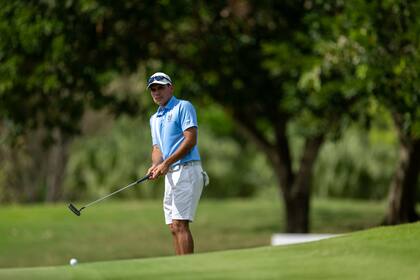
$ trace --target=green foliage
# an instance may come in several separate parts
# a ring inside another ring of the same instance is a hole
[[[80,138],[76,140],[72,147],[66,175],[65,190],[65,196],[69,199],[87,199],[102,196],[123,186],[127,185],[144,174],[150,166],[151,140],[149,122],[144,118],[133,118],[123,117],[114,121],[103,119],[99,122],[110,122],[110,126],[105,126],[94,135]],[[248,197],[254,195],[257,190],[272,185],[272,180],[267,163],[262,155],[258,153],[248,144],[238,142],[228,136],[226,129],[232,125],[222,112],[215,108],[209,111],[203,109],[203,117],[199,116],[200,125],[199,134],[199,148],[204,167],[210,176],[211,184],[205,191],[204,196],[221,198],[236,197]],[[156,198],[162,196],[163,179],[156,182],[149,182],[154,188],[135,187],[135,191],[128,191],[117,195],[121,197],[139,197]],[[214,126],[221,126],[219,131],[211,132],[210,128]]]
[[[343,197],[365,199],[384,199],[388,193],[389,183],[393,174],[397,157],[397,149],[396,136],[391,134],[391,142],[378,141],[377,137],[382,138],[389,137],[390,132],[381,130],[374,128],[367,134],[363,130],[352,128],[345,132],[342,139],[335,142],[327,142],[322,149],[314,172],[314,191],[316,195],[324,197]]]
[[[210,177],[211,184],[205,190],[205,196],[218,198],[239,197],[247,197],[254,196],[256,192],[266,188],[272,185],[273,179],[265,158],[261,153],[257,153],[250,145],[239,143],[227,137],[218,137],[205,130],[200,132],[200,152],[203,159],[204,166]]]
[[[274,168],[297,172],[304,145],[294,145],[285,133],[290,121],[294,122],[296,135],[302,140],[321,135],[329,139],[338,139],[354,120],[362,120],[366,128],[370,127],[374,113],[368,105],[378,101],[400,118],[399,126],[406,136],[417,139],[420,134],[419,33],[419,1],[327,1],[188,1],[160,1],[156,2],[79,0],[69,1],[1,1],[0,20],[0,127],[10,126],[11,136],[41,125],[49,131],[60,129],[66,138],[80,131],[80,122],[90,108],[106,108],[113,113],[143,113],[152,110],[151,104],[134,94],[110,94],[105,89],[115,77],[140,71],[148,73],[154,70],[163,70],[172,73],[182,96],[210,109],[206,117],[211,128],[202,130],[202,151],[216,187],[208,190],[209,196],[251,196],[260,185],[270,185],[273,181],[264,159],[237,134],[239,130],[247,132],[265,153]],[[148,130],[139,119],[117,119],[114,131],[78,141],[74,146],[66,185],[68,197],[96,196],[142,174],[148,164],[143,162],[148,156],[147,145],[140,145],[135,141],[148,142],[135,128],[141,127],[141,133]],[[368,160],[377,156],[393,157],[381,150],[370,154],[358,149],[364,143],[350,147],[359,157],[370,155],[363,166],[356,163],[348,153],[343,152],[344,160],[331,156],[321,168],[326,172],[336,165],[358,174],[346,190],[377,182],[376,161]],[[294,174],[283,174],[283,185],[293,185]],[[292,169],[290,162],[290,145],[296,150]],[[377,193],[362,194],[360,190],[350,195],[376,197]],[[140,196],[156,196],[143,190],[137,190]],[[228,121],[219,115],[221,111],[230,117]],[[141,152],[131,153],[136,145]],[[349,136],[348,143],[358,143]],[[328,190],[337,188],[326,183]],[[387,170],[388,164],[380,169]]]
[[[373,106],[378,103],[373,103],[368,110],[376,116],[372,121],[372,126],[368,130],[360,124],[354,123],[342,131],[340,138],[333,138],[326,140],[321,150],[313,171],[313,194],[318,197],[331,197],[367,199],[384,199],[388,193],[389,183],[394,172],[397,159],[398,143],[396,132],[393,126],[390,114],[383,108]],[[289,127],[288,132],[292,144],[291,149],[293,157],[293,169],[298,170],[304,140],[302,136],[300,123],[292,122]]]
[[[416,1],[397,1],[392,0],[384,2],[366,1],[337,2],[337,6],[334,11],[328,1],[318,1],[309,11],[307,18],[310,22],[319,16],[330,20],[319,25],[314,25],[310,33],[318,39],[315,49],[322,58],[322,71],[325,75],[335,77],[338,73],[344,77],[343,85],[348,95],[359,95],[362,99],[373,97],[384,105],[402,121],[398,125],[406,136],[418,138],[417,124],[420,119],[417,110],[420,99],[420,85],[418,81],[419,69],[419,39],[417,35],[420,29],[420,23],[418,15],[420,2]],[[362,107],[350,112],[352,116],[373,117],[364,111]],[[336,12],[339,16],[331,17],[331,12]],[[328,5],[329,9],[324,8]]]
[[[321,151],[315,168],[313,186],[315,195],[323,197],[349,197],[365,199],[383,199],[387,193],[388,186],[395,166],[397,146],[396,137],[392,130],[389,115],[379,109],[370,109],[383,117],[376,119],[373,127],[367,132],[359,126],[353,126],[345,131],[340,139],[327,141]],[[124,118],[113,121],[100,119],[100,123],[109,123],[93,135],[80,138],[73,145],[66,176],[65,190],[67,199],[92,199],[106,194],[129,183],[142,175],[149,166],[150,160],[150,146],[149,123],[143,118]],[[203,197],[227,198],[232,197],[246,197],[259,195],[276,186],[275,177],[264,155],[249,144],[231,138],[233,125],[218,106],[211,109],[199,110],[200,129],[199,134],[199,145],[204,167],[211,177],[211,185],[205,189]],[[160,198],[162,194],[163,180],[148,183],[153,188],[138,186],[133,190],[121,193],[118,197]],[[292,140],[293,167],[297,171],[304,141],[298,126],[292,125],[288,135]]]
[[[69,134],[78,133],[81,121],[85,109],[107,107],[115,113],[129,113],[138,112],[138,104],[129,97],[122,100],[105,94],[103,89],[115,75],[116,71],[136,70],[138,64],[147,54],[147,44],[144,43],[145,37],[138,36],[136,41],[132,35],[133,29],[142,34],[149,34],[149,38],[158,35],[158,29],[153,20],[159,10],[152,11],[145,5],[135,5],[123,2],[103,3],[87,0],[67,1],[63,4],[56,1],[2,1],[2,8],[0,12],[0,118],[11,122],[17,128],[29,129],[40,126],[48,130],[59,129]],[[157,34],[146,33],[150,30],[155,30]],[[138,19],[142,19],[144,24],[138,24]]]
[[[83,138],[76,140],[71,149],[71,154],[68,165],[66,177],[65,188],[66,197],[70,199],[87,199],[105,195],[134,181],[139,178],[144,176],[150,166],[151,140],[150,132],[142,118],[134,119],[123,117],[115,121],[115,125],[111,125],[112,130],[108,127],[92,136]],[[131,197],[134,195],[140,197],[155,197],[161,192],[161,188],[157,188],[158,183],[150,183],[154,188],[146,188],[142,186],[137,186],[132,190],[118,194],[117,197]],[[112,121],[104,119],[108,122]]]

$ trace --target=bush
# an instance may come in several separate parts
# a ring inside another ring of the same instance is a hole
[[[368,132],[354,127],[345,132],[341,139],[335,142],[329,142],[325,143],[320,153],[314,172],[314,190],[316,195],[324,197],[340,197],[370,199],[383,199],[387,194],[394,170],[397,158],[397,143],[392,131],[388,130],[385,131],[374,128]]]
[[[130,118],[124,117],[115,121],[115,123],[105,131],[100,131],[95,135],[82,137],[75,142],[72,147],[66,175],[65,191],[67,199],[94,198],[105,195],[128,184],[143,175],[150,166],[151,138],[148,120],[140,118]],[[203,167],[208,173],[210,177],[210,184],[205,190],[202,196],[219,198],[238,197],[249,197],[254,195],[260,186],[269,185],[269,167],[265,164],[264,157],[244,141],[236,141],[231,137],[216,135],[211,132],[207,126],[203,124],[199,130],[199,148],[203,163]],[[163,191],[163,179],[149,183],[145,186],[135,188],[134,195],[139,198],[160,198]],[[118,197],[132,197],[134,191],[118,193]]]

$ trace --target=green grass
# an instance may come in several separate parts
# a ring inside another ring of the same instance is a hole
[[[66,266],[17,269],[0,269],[0,279],[301,279],[407,279],[420,279],[420,223],[391,227],[379,228],[358,232],[327,240],[305,244],[226,251],[222,252],[197,254],[192,256],[155,258],[81,264],[74,267]]]
[[[0,206],[0,267],[19,267],[60,265],[67,264],[70,258],[75,257],[83,263],[87,262],[152,257],[173,255],[172,241],[168,230],[164,223],[160,201],[106,201],[84,211],[79,218],[69,211],[66,204],[21,206]],[[192,229],[195,239],[195,246],[198,253],[269,245],[272,233],[283,231],[283,214],[281,206],[276,197],[266,199],[213,201],[204,199],[200,204],[197,215],[197,221],[192,224]],[[315,200],[312,209],[312,231],[318,233],[343,233],[375,226],[381,220],[384,209],[383,204],[357,201],[335,200]]]

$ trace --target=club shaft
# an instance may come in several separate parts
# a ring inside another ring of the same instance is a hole
[[[83,208],[86,208],[94,204],[106,199],[107,198],[128,188],[141,182],[149,178],[147,176],[130,184],[116,191],[105,196],[90,203],[84,206]]]

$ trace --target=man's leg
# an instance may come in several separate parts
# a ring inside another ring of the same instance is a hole
[[[180,255],[181,254],[180,251],[178,243],[177,236],[175,230],[173,226],[173,224],[170,224],[168,225],[172,235],[173,240],[173,244],[175,251],[176,255]]]
[[[195,213],[201,194],[203,187],[203,180],[202,169],[200,165],[195,165],[193,166],[183,166],[180,171],[179,177],[174,180],[173,179],[176,172],[169,173],[166,177],[168,183],[171,187],[172,192],[171,196],[171,200],[166,202],[165,213],[167,213],[166,218],[166,223],[170,225],[170,229],[174,239],[174,244],[176,255],[190,254],[194,252],[194,244],[192,235],[189,226],[190,221],[194,220]]]
[[[189,228],[189,221],[187,220],[173,220],[173,222],[170,226],[170,228],[174,238],[175,250],[177,255],[192,254],[194,251],[194,245],[193,238],[191,232]]]

